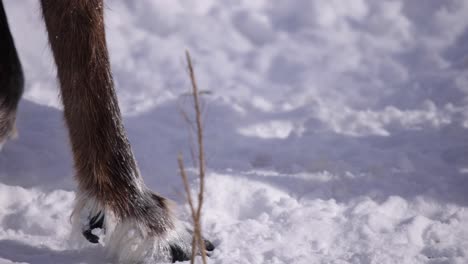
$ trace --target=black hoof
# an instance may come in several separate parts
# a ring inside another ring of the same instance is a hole
[[[171,244],[173,245],[170,245],[172,259],[172,263],[174,263],[178,261],[185,261],[190,260],[191,256],[190,253],[192,252],[187,252],[182,249],[181,247],[176,244]],[[215,248],[215,246],[208,240],[204,239],[205,249],[210,252],[214,250]],[[210,256],[209,254],[206,255]]]
[[[209,240],[204,239],[205,247],[206,250],[208,251],[212,251],[216,248],[215,247]]]
[[[89,225],[87,229],[82,232],[84,233],[82,233],[87,240],[92,243],[98,243],[99,241],[99,237],[92,233],[92,229],[93,230],[97,228],[103,229],[104,219],[104,214],[100,212],[98,214],[92,217],[89,221]]]
[[[171,253],[172,259],[172,263],[174,263],[178,261],[183,261],[190,260],[190,255],[188,255],[188,252],[184,251],[181,247],[175,244],[171,245],[170,246]]]

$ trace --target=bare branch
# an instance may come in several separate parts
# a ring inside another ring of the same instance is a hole
[[[191,263],[193,264],[198,248],[201,255],[203,263],[206,264],[206,253],[205,244],[202,236],[201,221],[201,214],[204,197],[205,179],[205,166],[204,143],[203,139],[202,114],[199,99],[199,94],[210,94],[206,91],[199,92],[197,85],[190,55],[188,51],[186,51],[186,56],[188,67],[188,71],[192,86],[192,96],[194,101],[195,119],[198,148],[198,164],[200,181],[198,195],[198,201],[197,208],[195,208],[190,191],[187,175],[184,167],[183,158],[180,153],[178,157],[178,164],[181,176],[182,176],[185,191],[187,195],[187,200],[189,204],[194,224],[194,230],[192,244],[192,250]],[[191,131],[193,131],[193,124],[186,112],[182,110],[181,113],[185,121],[190,124]]]
[[[189,151],[191,158],[191,159],[193,166],[196,166],[195,150],[195,146],[192,134],[196,129],[192,121],[187,113],[183,108],[182,106],[178,104],[178,108],[180,113],[183,118],[183,120],[187,123],[188,127],[189,147]]]
[[[184,188],[186,193],[187,199],[187,201],[189,205],[194,223],[194,234],[192,238],[192,247],[191,264],[193,264],[195,259],[198,239],[196,211],[193,202],[188,180],[184,166],[182,154],[178,154],[178,162],[179,170],[183,180]]]
[[[197,238],[199,243],[199,247],[202,255],[203,263],[206,263],[206,257],[205,246],[201,234],[201,223],[200,225],[201,214],[204,196],[205,172],[204,144],[203,139],[203,131],[199,98],[198,88],[194,72],[190,55],[188,51],[186,51],[186,56],[188,67],[190,79],[191,80],[195,112],[196,116],[197,134],[198,149],[199,173],[200,181],[198,197],[198,207],[196,213],[196,217],[197,227],[195,231],[198,231]]]
[[[194,207],[188,180],[184,166],[182,154],[179,154],[178,157],[178,164],[180,173],[183,179],[184,188],[187,196],[187,201],[191,210],[192,218],[195,218],[196,214],[195,207]]]

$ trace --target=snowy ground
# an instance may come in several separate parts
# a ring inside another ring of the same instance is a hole
[[[190,106],[184,94],[189,87],[183,59],[184,50],[189,49],[194,57],[199,86],[213,94],[205,96],[204,116],[209,171],[203,229],[218,247],[209,263],[376,263],[468,263],[468,15],[468,0],[401,1],[223,0],[107,1],[106,25],[113,70],[127,129],[145,181],[155,190],[183,204],[181,181],[176,169],[176,154],[183,150],[188,161],[189,133],[179,111]],[[53,67],[37,0],[4,0],[27,80],[25,94],[20,106],[18,118],[19,139],[6,144],[0,154],[0,263],[107,263],[101,247],[78,246],[71,243],[69,217],[74,200],[71,157],[60,108]],[[187,209],[180,205],[181,218],[188,220]]]

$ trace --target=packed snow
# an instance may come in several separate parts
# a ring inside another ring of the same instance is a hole
[[[203,217],[204,234],[217,246],[208,263],[335,263],[377,264],[394,263],[468,263],[468,0],[429,1],[317,0],[159,0],[123,1],[106,1],[106,30],[114,77],[125,124],[145,181],[150,188],[178,202],[180,219],[190,221],[176,162],[177,154],[183,152],[188,165],[192,166],[190,126],[184,120],[180,111],[190,112],[192,108],[187,92],[190,85],[184,61],[184,50],[191,52],[199,85],[205,91],[203,112],[208,168],[206,198]],[[37,0],[3,0],[26,76],[26,89],[18,113],[18,139],[5,144],[0,155],[0,263],[110,263],[101,245],[92,245],[71,234],[70,216],[75,197],[71,154],[55,77],[55,70]],[[193,193],[197,188],[197,178],[190,179]]]

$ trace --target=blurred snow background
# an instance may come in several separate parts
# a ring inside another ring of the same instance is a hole
[[[205,96],[204,118],[209,172],[203,229],[218,247],[209,263],[468,263],[468,0],[401,1],[227,0],[129,0],[106,2],[106,31],[116,86],[127,129],[145,181],[155,190],[183,204],[181,182],[176,167],[176,154],[182,150],[189,161],[190,131],[180,115],[180,108],[192,109],[184,93],[190,88],[184,60],[185,48],[191,51],[200,88],[212,92]],[[68,241],[70,229],[69,219],[74,197],[73,171],[66,130],[64,126],[53,64],[38,3],[34,0],[3,0],[26,76],[26,90],[18,114],[19,139],[6,144],[0,155],[0,263],[101,263],[106,262],[101,247],[74,248]],[[181,205],[181,218],[188,220],[188,216]]]

